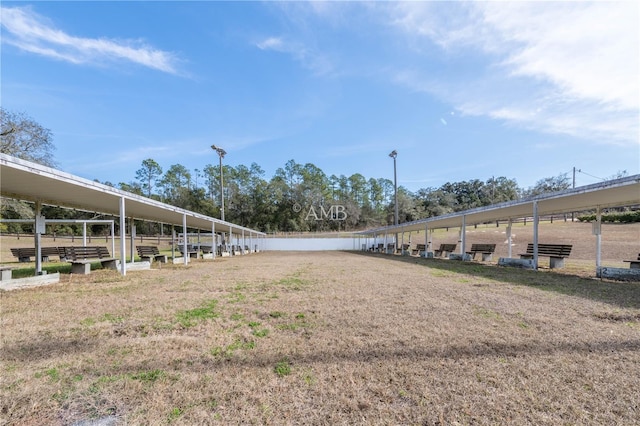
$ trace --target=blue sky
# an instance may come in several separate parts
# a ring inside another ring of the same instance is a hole
[[[458,181],[505,176],[527,189],[543,178],[570,172],[577,167],[576,186],[591,184],[625,170],[630,174],[640,173],[640,28],[638,2],[47,2],[2,1],[1,104],[8,111],[23,112],[54,133],[55,158],[61,170],[99,181],[132,182],[144,159],[153,158],[165,169],[180,163],[192,171],[219,162],[210,144],[222,146],[228,152],[224,163],[232,165],[259,163],[269,178],[290,159],[302,164],[311,162],[328,174],[393,178],[393,162],[388,153],[397,149],[398,183],[411,191]]]

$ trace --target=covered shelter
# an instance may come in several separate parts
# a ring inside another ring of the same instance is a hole
[[[125,218],[155,222],[183,227],[183,235],[187,235],[187,228],[202,230],[214,234],[222,232],[238,238],[257,238],[266,236],[262,232],[163,203],[143,196],[120,190],[98,182],[92,181],[35,163],[4,154],[0,154],[0,196],[35,203],[35,246],[38,251],[40,247],[40,236],[44,231],[46,219],[41,215],[41,206],[48,205],[99,213],[118,217],[120,232],[120,272],[126,275]],[[41,273],[40,255],[36,255],[36,273]],[[184,253],[187,253],[187,239],[183,238]],[[190,256],[184,256],[184,264],[188,263]]]
[[[544,194],[526,199],[506,202],[430,218],[358,232],[356,235],[374,238],[406,232],[425,231],[425,247],[429,250],[429,231],[435,229],[460,227],[460,255],[465,254],[465,226],[500,221],[508,221],[507,232],[509,243],[509,257],[511,257],[511,220],[533,217],[533,268],[538,269],[538,225],[540,216],[554,215],[581,211],[596,210],[596,220],[593,226],[593,233],[596,238],[596,268],[600,268],[601,220],[601,210],[608,208],[640,205],[640,174],[548,194]],[[395,241],[396,247],[399,242]]]

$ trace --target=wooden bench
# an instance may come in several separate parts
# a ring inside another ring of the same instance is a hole
[[[550,262],[549,266],[551,269],[564,267],[564,259],[570,255],[572,249],[572,245],[562,244],[542,244],[538,243],[538,256],[546,256],[550,258]],[[534,256],[534,243],[528,243],[526,253],[520,255],[520,259],[532,259]]]
[[[640,252],[636,260],[624,260],[624,262],[626,262],[630,263],[630,269],[640,269]]]
[[[167,256],[163,254],[160,254],[159,250],[157,246],[136,246],[137,252],[139,257],[144,261],[149,261],[151,264],[154,260],[162,263],[167,263]]]
[[[455,251],[457,244],[453,243],[455,244],[441,244],[439,248],[434,251],[434,255],[435,257],[439,257],[443,255],[446,257],[449,254]]]
[[[472,244],[471,249],[465,252],[470,255],[474,260],[477,253],[481,253],[482,257],[482,261],[488,261],[492,259],[492,256],[495,251],[496,244]]]
[[[394,254],[395,250],[395,243],[388,243],[387,246],[386,250],[386,254]]]
[[[412,254],[420,256],[422,252],[425,252],[426,250],[426,245],[424,244],[418,244],[417,243],[416,248],[412,249]]]
[[[100,262],[103,268],[112,269],[118,269],[118,261],[111,256],[106,246],[70,246],[61,248],[64,252],[64,257],[72,266],[72,273],[88,275],[91,269],[91,263]]]
[[[401,244],[401,246],[397,248],[396,252],[402,254],[408,253],[410,246],[409,244]]]
[[[13,255],[18,258],[19,262],[31,262],[31,257],[35,257],[35,247],[29,247],[27,248],[11,248],[10,250]],[[61,256],[61,260],[63,260],[58,247],[41,247],[41,257],[42,261],[49,261],[49,256]]]

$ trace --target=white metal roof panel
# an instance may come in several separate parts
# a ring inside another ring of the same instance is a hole
[[[260,235],[264,233],[170,205],[63,172],[58,170],[20,159],[4,154],[0,154],[0,194],[6,197],[35,202],[39,201],[44,204],[119,216],[120,199],[125,198],[125,216],[132,218],[181,226],[186,215],[187,227],[210,231],[214,222],[217,230],[228,232],[231,225],[234,234],[249,233]]]
[[[538,215],[546,215],[567,213],[594,209],[598,207],[603,208],[640,205],[640,174],[550,194],[546,194],[523,200],[512,201],[450,214],[418,220],[411,222],[358,232],[367,235],[425,230],[425,225],[432,229],[451,227],[460,227],[464,216],[466,225],[470,225],[533,216],[533,204],[537,201]]]

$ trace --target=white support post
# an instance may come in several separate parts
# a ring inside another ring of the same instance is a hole
[[[507,235],[508,253],[508,258],[512,258],[512,219],[510,218],[507,225],[506,231]]]
[[[186,214],[183,214],[183,257],[184,257],[183,261],[184,265],[187,265],[189,261],[189,254],[187,249],[188,243],[187,225],[186,220]]]
[[[83,247],[86,247],[87,245],[87,235],[86,222],[83,222]]]
[[[129,237],[130,243],[130,257],[131,263],[134,263],[135,255],[134,256],[135,249],[136,227],[133,218],[130,218],[130,239]]]
[[[600,206],[597,206],[596,215],[596,221],[593,225],[593,232],[596,237],[596,271],[601,267],[601,213]]]
[[[215,260],[217,252],[217,240],[215,232],[215,222],[212,221],[212,230],[211,228],[212,236],[212,249],[213,259]]]
[[[229,241],[231,245],[233,246],[233,236],[232,229],[233,229],[231,225],[229,225]],[[234,252],[233,247],[232,247],[230,252],[229,253],[230,257]]]
[[[533,201],[533,206],[533,246],[534,254],[533,258],[534,266],[534,270],[538,270],[538,227],[539,223],[538,210],[538,205],[537,201]]]
[[[427,223],[425,223],[425,258],[426,256],[426,252],[430,251],[429,250],[429,241],[428,237],[429,233],[429,228]]]
[[[466,247],[465,248],[466,240],[466,215],[462,215],[462,223],[460,231],[460,253],[463,257],[464,256]]]
[[[175,259],[176,255],[175,257],[176,236],[175,229],[173,223],[171,226],[171,237],[172,241],[171,243],[172,259]]]
[[[126,255],[125,240],[126,236],[125,219],[125,198],[121,196],[120,201],[119,211],[120,217],[120,248],[121,270],[121,275],[126,276]],[[115,252],[114,255],[115,258]]]
[[[114,257],[115,257],[115,225],[114,221],[111,221],[111,252]]]
[[[42,275],[42,269],[41,232],[45,226],[44,219],[41,215],[41,202],[36,200],[35,207],[35,213],[34,234],[35,256],[35,271],[36,275]]]

